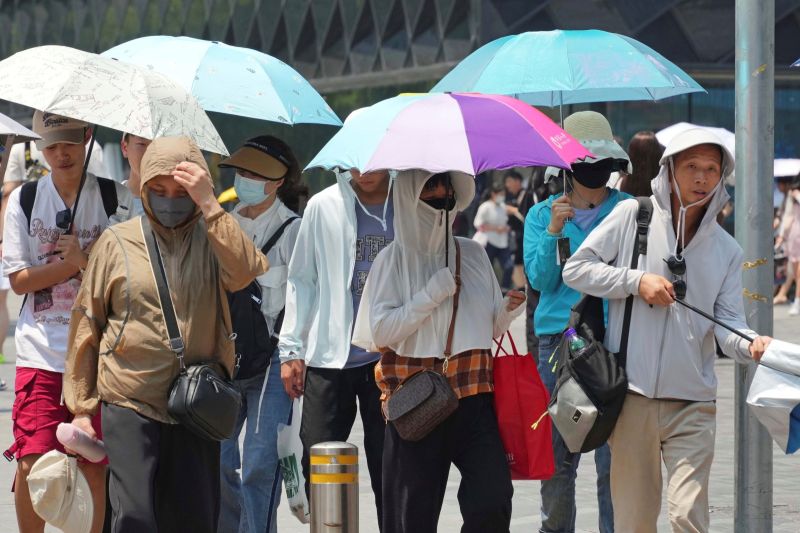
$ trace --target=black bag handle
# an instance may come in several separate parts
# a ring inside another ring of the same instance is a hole
[[[142,229],[159,298],[160,304],[166,325],[169,341],[170,350],[174,352],[179,361],[181,373],[186,373],[184,358],[185,345],[179,328],[166,276],[162,258],[155,234],[147,217],[140,217]]]
[[[652,218],[653,205],[650,197],[637,197],[638,204],[636,242],[634,243],[630,267],[632,270],[638,268],[638,260],[640,255],[646,255],[647,251],[647,244],[649,225]],[[633,295],[629,295],[626,300],[621,338],[620,350],[617,352],[623,366],[625,365],[627,356],[627,350],[630,331],[630,324],[632,315]]]

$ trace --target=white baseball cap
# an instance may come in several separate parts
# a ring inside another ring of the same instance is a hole
[[[32,467],[27,479],[32,505],[37,514],[49,524],[60,529],[65,533],[90,533],[94,510],[90,487],[85,477],[78,467],[76,458],[53,449],[39,458]]]
[[[85,131],[89,126],[87,122],[47,112],[36,110],[33,117],[32,128],[34,132],[41,136],[41,139],[35,141],[37,149],[42,150],[54,144],[60,143],[77,144],[83,144],[85,140]]]

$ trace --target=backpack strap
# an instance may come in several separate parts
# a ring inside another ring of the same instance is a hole
[[[295,220],[300,219],[299,215],[288,219],[276,230],[261,249],[261,251],[265,256],[271,248],[275,245],[282,235],[287,227]]]
[[[118,206],[118,200],[115,181],[105,178],[97,177],[97,182],[99,187],[103,205],[107,217],[110,217],[116,213]]]
[[[295,216],[286,220],[275,232],[261,249],[262,252],[265,256],[271,248],[275,245],[282,235],[287,227],[295,220],[299,219],[299,216]],[[277,316],[273,328],[271,339],[277,339],[281,329],[284,317],[285,307],[283,307]]]
[[[630,269],[637,269],[639,256],[647,254],[647,244],[649,227],[652,217],[653,205],[650,197],[637,197],[638,204],[637,217],[637,230],[636,235],[637,241],[633,248]],[[627,350],[630,331],[630,324],[632,315],[633,295],[627,296],[624,314],[620,348],[618,354],[622,366],[625,366],[627,355]]]
[[[21,186],[20,195],[20,204],[28,222],[28,228],[30,231],[31,216],[37,193],[38,181],[28,181]]]

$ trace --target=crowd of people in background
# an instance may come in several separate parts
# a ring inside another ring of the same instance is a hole
[[[573,306],[584,292],[606,299],[610,349],[622,344],[624,300],[636,296],[628,348],[629,393],[615,433],[595,454],[600,531],[654,531],[661,501],[661,466],[666,465],[670,522],[679,530],[708,531],[708,486],[715,431],[715,347],[740,361],[758,358],[770,340],[747,329],[741,295],[742,250],[718,222],[730,203],[724,181],[734,170],[733,157],[718,139],[704,130],[690,130],[663,147],[649,130],[635,134],[624,149],[603,114],[585,110],[566,117],[563,129],[596,155],[565,170],[550,168],[518,169],[480,176],[416,171],[341,172],[334,184],[313,196],[301,214],[299,196],[307,193],[292,147],[272,136],[252,137],[218,166],[233,169],[238,203],[229,213],[217,202],[207,162],[193,141],[179,137],[148,140],[125,133],[120,144],[131,171],[123,184],[104,179],[94,156],[85,183],[80,180],[91,131],[86,123],[37,111],[32,127],[43,139],[14,149],[3,187],[3,275],[0,285],[0,335],[8,329],[7,290],[26,295],[15,331],[17,362],[13,419],[15,440],[5,454],[18,460],[14,499],[21,531],[41,531],[44,523],[33,508],[26,481],[37,458],[62,446],[55,437],[58,423],[68,422],[106,443],[107,461],[80,464],[94,499],[91,531],[110,531],[276,532],[282,480],[276,443],[279,424],[288,424],[293,401],[302,397],[303,473],[308,481],[310,446],[325,441],[347,441],[359,412],[376,515],[383,533],[436,530],[451,463],[461,469],[460,503],[466,531],[508,531],[513,489],[492,405],[492,342],[527,308],[529,343],[544,385],[552,393],[556,378],[553,358]],[[184,361],[165,325],[165,305],[172,305],[187,353],[185,364],[211,360],[243,398],[233,437],[220,443],[201,438],[176,422],[167,409],[168,389]],[[459,403],[450,418],[418,441],[406,440],[387,419],[386,403],[404,379],[424,369],[442,374]],[[785,198],[776,212],[776,304],[792,301],[789,314],[800,315],[800,177],[776,181]],[[570,451],[554,428],[555,476],[541,483],[541,532],[574,531],[576,472],[582,455]],[[243,347],[234,330],[239,294],[247,303],[255,293],[264,345]],[[756,337],[752,345],[672,304],[688,283],[690,300]],[[634,246],[638,208],[634,197],[652,197],[653,213],[647,254],[628,264]],[[62,213],[74,201],[82,182],[83,202],[65,235]],[[157,268],[163,268],[172,301],[165,303],[158,289]],[[250,349],[263,353],[261,360],[241,356]]]

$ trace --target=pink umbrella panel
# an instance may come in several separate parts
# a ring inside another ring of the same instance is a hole
[[[571,163],[594,155],[544,114],[522,101],[506,96],[471,93],[421,94],[402,95],[383,101],[354,113],[307,167],[338,168],[342,169],[357,168],[364,172],[381,169],[423,169],[432,172],[458,171],[473,175],[488,170],[535,166],[570,168]]]

